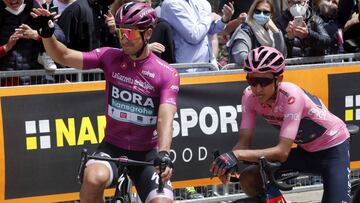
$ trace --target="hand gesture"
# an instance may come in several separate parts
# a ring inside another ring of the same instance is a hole
[[[40,36],[44,38],[48,38],[52,36],[55,30],[54,26],[54,22],[57,18],[59,16],[55,16],[55,18],[48,10],[41,8],[33,8],[32,12],[30,14],[34,19],[35,17],[35,28]]]
[[[240,23],[242,23],[246,21],[247,17],[247,13],[244,12],[240,14],[237,19],[238,19]]]
[[[289,40],[290,39],[294,39],[295,37],[294,30],[293,32],[294,28],[294,24],[293,21],[289,21],[288,25],[286,29],[287,35]]]
[[[12,49],[15,45],[19,39],[20,37],[18,33],[16,32],[12,34],[9,38],[7,44],[5,44],[5,50],[8,51]]]
[[[227,22],[226,23],[230,21],[232,16],[234,13],[234,7],[232,2],[229,2],[227,5],[226,3],[222,9],[222,14],[223,12],[222,18],[223,22]]]
[[[36,40],[40,37],[39,36],[36,30],[34,30],[27,25],[25,24],[20,25],[19,27],[15,29],[17,33],[18,33],[20,38],[27,39],[31,39]]]
[[[109,32],[112,34],[114,34],[116,29],[115,19],[113,15],[110,10],[105,14],[104,15],[105,23],[108,27],[109,28]]]
[[[165,50],[165,46],[160,43],[156,42],[151,43],[149,45],[149,49],[154,52],[162,54],[160,53],[163,53]]]
[[[309,34],[309,31],[307,26],[305,22],[303,21],[301,25],[302,26],[295,26],[293,32],[294,32],[294,36],[299,37],[301,39],[307,38]]]
[[[265,26],[268,27],[266,28],[270,30],[274,33],[280,32],[279,31],[279,30],[275,24],[272,20],[271,17],[268,22],[267,22]]]

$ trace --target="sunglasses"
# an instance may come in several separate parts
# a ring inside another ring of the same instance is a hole
[[[271,14],[271,12],[266,10],[262,10],[256,9],[254,11],[255,14],[259,14],[263,13],[263,15],[268,16],[272,15]]]
[[[141,36],[141,32],[144,32],[145,30],[132,29],[124,28],[118,28],[120,29],[116,29],[116,32],[120,40],[123,39],[124,35],[126,38],[126,39],[131,40],[139,39]]]
[[[274,82],[274,78],[270,78],[254,77],[250,77],[246,76],[246,78],[247,82],[250,86],[255,87],[259,84],[261,87],[265,87],[273,83]]]

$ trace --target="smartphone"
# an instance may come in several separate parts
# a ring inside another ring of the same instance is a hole
[[[49,9],[50,13],[56,13],[57,16],[58,12],[58,8],[59,7],[55,6],[53,7],[52,7]]]
[[[294,19],[294,25],[297,26],[302,26],[303,20],[303,16],[295,16]]]

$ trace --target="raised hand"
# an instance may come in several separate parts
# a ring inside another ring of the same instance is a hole
[[[222,9],[222,13],[223,13],[222,17],[222,21],[227,23],[228,22],[232,19],[231,18],[234,13],[234,7],[232,2],[229,2],[227,5],[226,3]]]
[[[48,10],[41,8],[33,8],[32,12],[30,14],[34,19],[35,17],[35,28],[40,36],[44,38],[48,38],[52,36],[55,30],[54,26],[54,22],[56,19]]]
[[[109,32],[112,34],[114,34],[116,29],[115,19],[113,15],[110,10],[105,14],[104,15],[105,24],[108,26],[109,30]]]

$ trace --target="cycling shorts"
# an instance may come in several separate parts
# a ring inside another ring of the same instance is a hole
[[[158,188],[158,176],[155,167],[151,166],[127,166],[128,174],[136,188],[138,194],[142,202],[148,202],[156,197],[165,197],[173,199],[173,193],[170,181],[164,184],[164,194],[159,194],[155,192]],[[155,149],[148,151],[130,151],[119,148],[105,141],[103,141],[98,147],[94,155],[109,156],[114,158],[122,156],[126,156],[130,159],[141,161],[150,161],[154,160],[157,155],[157,151]],[[115,186],[119,176],[118,172],[118,168],[116,164],[112,162],[102,162],[107,164],[106,165],[110,164],[112,175],[112,181],[110,187]]]
[[[331,148],[316,152],[308,152],[299,147],[292,149],[288,158],[286,162],[283,163],[279,172],[279,174],[294,171],[298,171],[301,173],[307,173],[314,174],[322,176],[323,182],[324,193],[323,194],[322,202],[329,203],[350,202],[350,181],[349,183],[350,172],[349,163],[350,165],[349,148],[349,138],[342,143]]]

